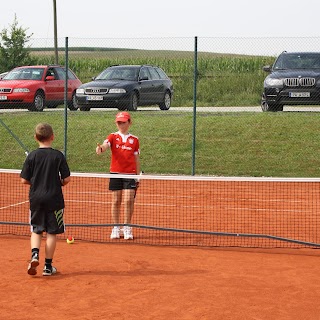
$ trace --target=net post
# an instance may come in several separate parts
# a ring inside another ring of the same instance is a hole
[[[68,54],[68,37],[66,37],[65,40],[65,83],[64,102],[64,153],[66,160],[67,158],[67,118],[68,98]]]
[[[193,130],[192,153],[192,175],[195,175],[195,162],[196,134],[196,111],[197,91],[197,79],[198,75],[197,64],[197,35],[194,40],[194,87],[193,91],[194,91],[193,97],[194,95],[193,102]]]

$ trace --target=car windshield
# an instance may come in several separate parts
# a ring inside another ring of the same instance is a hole
[[[110,67],[112,68],[108,68],[98,75],[95,79],[96,80],[127,80],[132,81],[137,80],[139,71],[139,69],[130,67],[131,68],[116,68]]]
[[[43,73],[44,69],[42,68],[16,68],[9,72],[2,80],[41,80]]]
[[[319,69],[320,67],[320,53],[294,53],[290,54],[286,53],[279,56],[273,67],[274,70],[289,69]]]

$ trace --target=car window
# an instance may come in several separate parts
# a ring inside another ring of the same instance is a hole
[[[146,67],[142,67],[140,71],[140,75],[139,76],[140,78],[144,78],[151,79],[151,77]]]
[[[51,76],[55,77],[55,74],[53,68],[49,68],[46,73],[46,78],[47,76]]]
[[[76,77],[71,70],[68,70],[68,79],[72,79],[72,80],[76,79]]]
[[[166,74],[161,68],[157,67],[155,68],[156,70],[159,74],[162,80],[163,79],[168,79],[168,76]]]
[[[42,68],[16,68],[9,72],[6,77],[6,80],[41,80],[44,69]]]
[[[151,79],[154,80],[158,80],[160,79],[160,75],[158,73],[154,68],[150,67],[148,67],[148,69],[151,75]]]
[[[61,80],[65,80],[65,70],[62,68],[55,68],[55,72],[57,73],[57,79]]]
[[[122,70],[122,78],[126,80],[135,80],[137,77],[137,69],[131,68],[126,68]]]
[[[274,69],[309,69],[320,68],[320,56],[319,54],[307,53],[295,53],[291,54],[284,54],[280,55],[274,65]]]
[[[138,69],[133,67],[123,68],[111,67],[106,69],[102,72],[96,77],[96,80],[136,80],[138,76]]]
[[[42,77],[44,70],[42,69],[33,69],[32,72],[32,80],[41,80],[42,78]]]
[[[95,79],[98,80],[107,80],[111,79],[112,71],[112,70],[113,69],[110,68],[106,69],[99,74]]]

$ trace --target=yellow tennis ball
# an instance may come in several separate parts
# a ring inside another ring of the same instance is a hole
[[[70,236],[69,236],[66,241],[67,241],[68,244],[73,244],[75,241],[74,237]]]

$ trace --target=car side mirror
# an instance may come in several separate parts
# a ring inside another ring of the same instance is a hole
[[[267,72],[271,72],[271,66],[269,65],[265,65],[267,66],[263,66],[262,70],[263,68],[263,71]]]
[[[140,76],[139,81],[145,81],[150,79],[146,76],[142,77],[141,78]]]
[[[54,80],[55,79],[54,76],[46,76],[45,80],[48,81]]]

